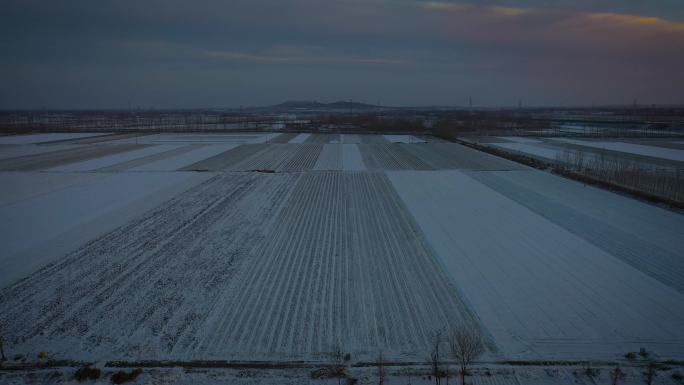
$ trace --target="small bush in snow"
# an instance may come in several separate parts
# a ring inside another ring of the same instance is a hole
[[[681,383],[684,382],[684,376],[679,372],[674,372],[673,374],[672,372],[671,378],[676,381]]]
[[[592,368],[591,366],[587,366],[585,369],[585,373],[588,377],[592,377],[592,378],[597,376],[600,374],[600,370],[598,369]]]
[[[95,380],[99,378],[101,374],[100,369],[88,366],[80,368],[75,372],[74,377],[78,382],[89,380]]]
[[[138,368],[129,373],[124,371],[121,371],[117,372],[113,375],[112,375],[111,379],[114,384],[120,384],[132,381],[136,379],[142,372],[142,369]]]

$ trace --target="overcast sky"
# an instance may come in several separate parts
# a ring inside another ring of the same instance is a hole
[[[684,103],[684,0],[435,1],[395,0],[332,1],[328,0],[218,1],[138,0],[134,1],[0,0],[0,108],[126,108],[129,104],[143,108],[224,107],[269,105],[288,100],[355,100],[388,105],[465,105],[471,96],[475,105],[501,106],[512,105],[582,105],[625,103]]]

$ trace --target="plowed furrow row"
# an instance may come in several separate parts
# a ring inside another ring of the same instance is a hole
[[[234,355],[243,359],[262,359],[270,357],[307,358],[324,356],[339,346],[343,350],[371,356],[381,350],[411,354],[427,350],[430,332],[459,320],[475,324],[467,308],[456,295],[448,279],[435,260],[384,174],[321,172],[302,175],[275,223],[269,238],[251,261],[238,275],[242,277],[226,301],[225,309],[231,309],[216,320],[216,336],[199,348],[206,358]]]
[[[323,144],[303,144],[299,145],[296,145],[296,151],[279,169],[283,171],[306,171],[310,170],[314,167],[323,147]]]
[[[276,218],[298,174],[271,175],[238,173],[217,177],[179,196],[139,219],[110,233],[18,283],[0,292],[0,307],[13,310],[0,314],[0,324],[12,339],[13,344],[23,343],[26,349],[37,349],[50,339],[50,346],[62,346],[64,350],[59,352],[72,358],[89,351],[127,354],[134,352],[154,359],[185,357],[197,348],[198,342],[213,334],[207,321],[214,309],[225,310],[216,306],[231,286],[237,271],[249,259],[272,226],[269,222]]]
[[[5,171],[28,171],[39,170],[56,167],[61,165],[83,161],[147,147],[147,145],[127,144],[119,144],[117,145],[96,146],[71,149],[61,150],[0,160],[0,170]]]
[[[264,151],[260,152],[257,156],[252,156],[234,165],[231,169],[236,171],[255,170],[278,170],[292,155],[296,151],[297,145],[293,144],[268,144]]]
[[[226,151],[222,153],[203,160],[182,168],[181,171],[210,171],[231,170],[235,170],[235,165],[245,160],[253,157],[257,157],[268,148],[268,144],[244,144]]]

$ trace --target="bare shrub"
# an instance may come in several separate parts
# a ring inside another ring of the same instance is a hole
[[[346,358],[349,354],[345,355],[342,349],[339,344],[336,344],[330,354],[331,363],[328,368],[324,368],[325,376],[329,378],[337,378],[339,385],[341,384],[342,378],[347,378],[348,376],[347,368],[345,367],[344,362],[347,361]]]
[[[142,373],[142,369],[138,368],[131,371],[132,372],[118,371],[112,375],[111,379],[114,384],[120,384],[132,381],[136,379]]]
[[[683,375],[679,372],[673,372],[671,376],[672,379],[679,383],[684,383],[684,375]]]
[[[621,380],[625,377],[624,373],[621,369],[620,366],[616,366],[616,368],[610,373],[611,375],[611,381],[612,385],[618,385]]]
[[[90,380],[96,380],[100,377],[101,373],[100,369],[89,366],[85,366],[78,369],[74,374],[74,378],[79,382]]]

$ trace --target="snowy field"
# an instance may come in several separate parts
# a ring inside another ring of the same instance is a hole
[[[684,359],[684,215],[565,179],[454,143],[439,140],[358,134],[241,133],[237,134],[184,134],[112,135],[94,142],[39,144],[0,145],[0,329],[5,339],[5,351],[33,356],[46,350],[52,358],[103,362],[109,360],[227,360],[321,362],[337,349],[350,353],[354,362],[373,360],[379,352],[394,362],[426,362],[432,332],[465,324],[476,328],[487,343],[483,361],[522,360],[619,360],[628,352],[646,348],[660,359]],[[535,140],[501,138],[501,144],[520,146],[549,145]]]
[[[643,254],[633,256],[637,260],[633,264],[619,253],[630,253],[600,236],[622,236],[623,248],[633,244],[642,252],[656,254],[650,247],[660,248],[648,240],[630,239],[631,232],[618,229],[599,219],[590,220],[543,189],[532,191],[507,179],[506,173],[442,171],[438,172],[391,172],[389,176],[403,200],[422,228],[426,237],[505,356],[581,359],[589,349],[592,355],[612,358],[615,351],[627,351],[645,343],[664,354],[678,354],[684,342],[681,326],[684,322],[684,289],[679,278],[684,272],[682,253],[684,246],[684,218],[663,210],[657,223],[664,225],[674,219],[678,229],[671,250],[662,250],[665,260],[655,261]],[[665,277],[651,276],[651,266],[669,262],[671,271],[659,271]],[[565,187],[583,192],[588,187],[572,182]]]
[[[71,173],[60,177],[54,174],[30,173],[0,173],[0,181],[4,185],[0,210],[0,242],[3,246],[0,259],[3,269],[0,279],[0,286],[4,286],[42,267],[59,258],[58,249],[64,253],[83,244],[92,238],[111,230],[187,188],[207,178],[206,175],[191,173],[171,173],[83,174]]]
[[[548,162],[552,162],[569,157],[571,159],[580,154],[585,162],[608,160],[617,160],[626,162],[633,165],[639,165],[645,168],[674,169],[684,169],[684,150],[678,140],[665,138],[653,139],[646,139],[630,138],[623,141],[615,140],[593,140],[562,138],[525,137],[472,137],[465,140],[496,148],[513,153],[525,155]]]
[[[0,136],[0,145],[13,145],[30,144],[60,141],[89,137],[106,135],[109,133],[48,133],[46,134],[35,134],[11,136]]]
[[[388,141],[392,143],[423,143],[426,141],[425,140],[412,135],[383,135],[384,138]]]
[[[680,162],[684,162],[684,150],[671,149],[660,147],[622,142],[610,141],[586,141],[563,138],[556,139],[557,140],[562,142],[584,146],[610,150],[632,154],[665,159],[672,160]]]
[[[514,142],[512,143],[499,143],[495,144],[495,147],[501,148],[515,152],[542,158],[547,160],[554,161],[563,155],[564,150],[559,148],[555,149],[542,146],[535,142]]]

